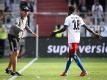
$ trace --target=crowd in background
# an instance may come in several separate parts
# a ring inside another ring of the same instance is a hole
[[[74,5],[76,8],[77,15],[78,13],[84,20],[87,25],[91,25],[90,27],[95,31],[99,33],[100,35],[103,31],[104,33],[105,27],[103,26],[105,22],[105,18],[104,11],[106,10],[105,7],[106,9],[105,5],[102,5],[99,0],[94,0],[94,3],[92,3],[88,4],[90,5],[86,4],[90,2],[86,2],[89,0],[66,0],[68,4],[68,6],[67,7],[71,5]],[[23,7],[24,6],[29,6],[31,14],[28,17],[28,22],[29,28],[30,26],[33,31],[34,29],[34,25],[32,24],[34,24],[31,18],[33,18],[34,8],[35,8],[34,5],[35,5],[34,2],[36,0],[4,0],[4,8],[0,10],[0,29],[0,34],[2,33],[1,31],[4,31],[5,33],[3,33],[5,36],[5,38],[3,38],[3,41],[5,41],[7,37],[6,36],[6,31],[8,32],[8,31],[11,26],[12,18],[17,16],[18,15],[20,14],[15,14],[21,12],[17,10],[21,10],[19,8]],[[83,27],[81,31],[81,36],[86,37],[86,36],[90,36],[92,35],[87,32],[86,31]],[[63,37],[64,37],[64,34],[60,33],[62,34],[55,35],[58,37],[60,36]],[[58,27],[59,25],[63,25],[62,24],[58,24],[57,27],[54,28],[56,29],[60,29],[60,27]],[[2,41],[1,36],[2,37],[1,35],[0,35],[0,40]],[[0,57],[2,55],[1,53]],[[2,43],[4,42],[2,42],[0,42]],[[17,3],[19,4],[16,4]],[[2,28],[4,29],[1,29]]]
[[[103,12],[105,11],[105,5],[100,4],[101,1],[99,0],[91,0],[89,1],[93,3],[89,4],[86,3],[90,3],[86,1],[88,0],[66,0],[68,4],[68,5],[67,7],[71,5],[74,5],[76,7],[76,11],[84,20],[87,25],[93,24],[91,25],[93,26],[91,26],[94,30],[100,34],[104,31],[104,27],[103,27],[105,20],[104,16],[105,18],[105,16]],[[10,26],[11,20],[12,22],[12,17],[19,15],[15,13],[18,13],[21,11],[16,11],[20,9],[16,9],[27,5],[28,6],[29,6],[31,13],[28,17],[28,25],[31,26],[32,29],[34,29],[34,25],[33,27],[32,23],[34,21],[30,21],[33,16],[33,14],[32,14],[34,11],[34,0],[4,0],[4,10],[2,11],[5,11],[7,15],[6,14],[5,21],[7,25],[6,24],[7,31]],[[84,38],[84,36],[88,36],[88,34],[85,30],[85,29],[80,30],[83,32],[81,34]],[[15,4],[18,3],[18,5]]]

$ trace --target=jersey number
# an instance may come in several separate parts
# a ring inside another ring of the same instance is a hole
[[[72,22],[74,26],[73,29],[75,30],[79,30],[79,20],[73,20]]]

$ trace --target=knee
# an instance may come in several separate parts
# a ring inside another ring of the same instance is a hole
[[[18,56],[18,52],[16,51],[15,50],[12,54],[13,57],[17,57]]]
[[[76,55],[74,55],[73,58],[75,61],[80,61],[80,58]]]

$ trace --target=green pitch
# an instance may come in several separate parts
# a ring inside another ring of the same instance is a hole
[[[29,68],[22,72],[22,75],[24,76],[18,77],[17,76],[16,80],[107,80],[107,59],[105,58],[82,58],[82,61],[88,73],[88,76],[84,77],[80,77],[79,74],[80,74],[80,70],[75,63],[76,62],[73,62],[70,68],[69,73],[67,77],[59,77],[60,73],[62,73],[65,68],[66,60],[66,58],[40,58],[32,64]],[[0,59],[0,80],[7,80],[12,77],[12,76],[5,73],[4,70],[7,65],[8,59],[4,58],[6,59]],[[22,59],[18,60],[18,64],[17,69],[19,70],[23,68],[26,64],[29,64],[27,63],[33,59],[31,58],[20,58]]]

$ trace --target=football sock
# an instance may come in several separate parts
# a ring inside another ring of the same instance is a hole
[[[72,61],[71,58],[69,58],[66,65],[65,73],[67,73],[69,69],[71,62]]]
[[[76,55],[73,56],[73,57],[76,63],[82,71],[85,71],[85,69],[84,69],[82,64],[81,63],[80,58]]]

